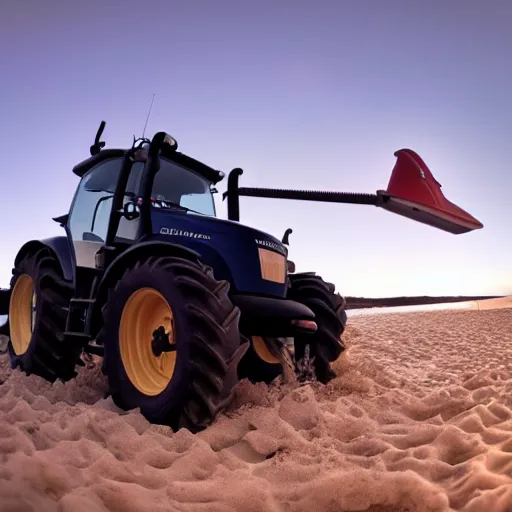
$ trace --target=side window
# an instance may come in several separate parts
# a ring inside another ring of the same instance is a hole
[[[78,189],[69,219],[69,228],[73,241],[82,241],[103,242],[106,237],[114,192],[122,164],[122,157],[101,162],[83,177]]]

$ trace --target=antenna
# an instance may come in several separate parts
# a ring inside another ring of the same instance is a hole
[[[147,125],[151,112],[155,96],[155,94],[154,92],[152,99],[149,110],[144,127],[142,135],[142,138],[144,138],[145,132]]]

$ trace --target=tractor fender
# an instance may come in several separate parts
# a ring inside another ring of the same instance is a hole
[[[65,236],[60,236],[41,240],[31,240],[25,243],[19,250],[15,258],[15,267],[17,267],[19,263],[27,254],[32,253],[44,247],[48,248],[59,263],[65,280],[70,282],[74,282],[73,274],[72,256],[70,250],[68,238]]]
[[[29,254],[32,254],[43,248],[47,248],[59,263],[65,279],[71,283],[73,282],[73,274],[71,256],[67,237],[62,236],[41,240],[31,240],[22,245],[15,257],[14,266],[17,268],[21,260]],[[7,289],[0,289],[0,315],[8,315],[9,311],[9,305],[11,293],[11,286]],[[9,321],[0,326],[0,334],[9,336]]]
[[[236,291],[236,289],[232,273],[228,263],[223,254],[219,252],[217,248],[211,244],[199,239],[191,238],[187,240],[187,248],[192,251],[197,252],[202,262],[214,269],[215,278],[219,280],[227,280],[230,284],[230,291],[232,292]],[[169,236],[157,234],[152,234],[149,239],[152,241],[156,241],[156,240],[169,243],[175,243],[173,242],[169,242]]]
[[[199,253],[189,248],[179,244],[158,240],[151,240],[149,241],[141,242],[129,248],[114,259],[107,268],[98,286],[95,296],[96,300],[87,320],[87,324],[88,332],[95,337],[99,330],[101,323],[101,310],[108,298],[108,291],[122,276],[126,268],[142,257],[153,256],[168,256],[172,255],[187,258],[193,261],[197,261],[200,257]]]

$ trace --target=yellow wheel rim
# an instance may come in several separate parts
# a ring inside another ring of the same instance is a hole
[[[263,338],[259,336],[253,336],[252,341],[253,347],[258,357],[267,363],[272,364],[280,364],[279,359],[274,356],[269,350]]]
[[[175,343],[174,326],[174,319],[171,307],[161,293],[151,288],[142,288],[131,295],[125,305],[121,318],[119,336],[121,359],[128,377],[133,385],[142,393],[148,396],[155,396],[162,392],[168,385],[173,375],[176,361],[176,352],[164,352],[158,356],[153,353],[152,344],[153,332],[161,326],[169,333],[169,340],[171,344]]]
[[[17,279],[11,294],[9,309],[10,336],[13,349],[17,356],[24,354],[27,350],[31,341],[34,323],[35,323],[35,307],[36,299],[34,283],[30,275],[22,274]]]

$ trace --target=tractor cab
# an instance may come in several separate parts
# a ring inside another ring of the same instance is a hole
[[[69,224],[75,239],[82,238],[83,241],[98,241],[104,243],[107,237],[111,211],[114,205],[116,189],[122,173],[125,157],[114,157],[100,162],[84,175],[77,191],[69,219]],[[215,189],[210,181],[196,172],[166,158],[161,156],[158,171],[154,175],[148,199],[151,207],[187,213],[193,213],[215,217],[216,213],[213,195]],[[122,191],[122,212],[119,216],[119,225],[113,241],[120,243],[130,243],[143,234],[139,220],[140,207],[144,201],[144,190],[142,184],[146,165],[144,153],[139,153],[138,158],[131,166],[126,186]]]
[[[177,151],[177,141],[163,132],[156,134],[152,141],[145,139],[137,139],[130,150],[102,149],[103,143],[98,141],[104,126],[103,122],[91,150],[91,157],[76,165],[72,170],[81,179],[72,201],[69,214],[54,218],[66,231],[74,250],[77,269],[104,269],[118,255],[131,245],[154,233],[152,216],[155,209],[186,215],[192,213],[197,215],[215,217],[214,185],[223,178],[223,174]]]

